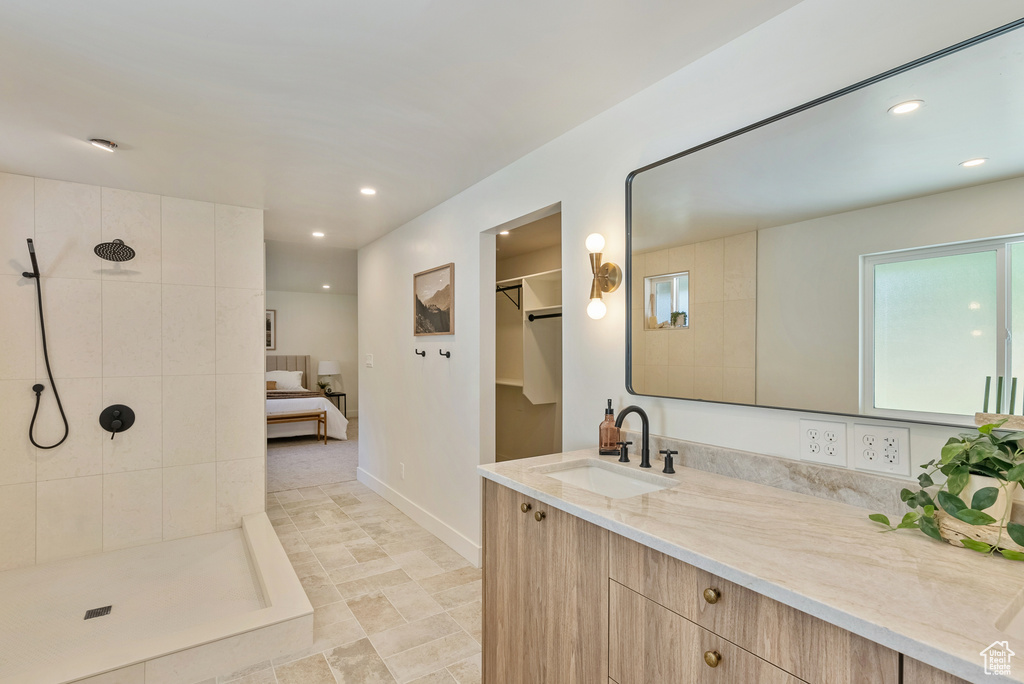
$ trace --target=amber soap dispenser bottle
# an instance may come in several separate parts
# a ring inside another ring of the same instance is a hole
[[[604,419],[599,426],[599,453],[602,455],[619,455],[619,451],[618,442],[620,441],[619,430],[615,425],[614,412],[612,408],[612,400],[608,398]]]

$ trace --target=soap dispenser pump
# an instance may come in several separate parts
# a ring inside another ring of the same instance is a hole
[[[619,455],[620,430],[615,425],[615,419],[614,412],[612,408],[612,400],[608,398],[604,419],[599,426],[599,453],[602,455]]]

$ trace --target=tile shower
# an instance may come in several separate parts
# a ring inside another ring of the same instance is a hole
[[[243,516],[265,510],[265,464],[262,327],[264,306],[263,211],[0,173],[0,463],[0,571],[24,571],[28,566],[240,528]],[[37,441],[48,445],[61,437],[62,426],[43,363],[34,283],[20,274],[30,269],[25,239],[33,238],[38,258],[51,366],[69,420],[70,435],[65,443],[51,450],[35,449],[27,439],[36,382],[45,384],[36,432]],[[117,403],[134,408],[135,426],[111,440],[97,420],[102,407]],[[131,261],[115,264],[94,255],[95,244],[121,238],[138,253]]]

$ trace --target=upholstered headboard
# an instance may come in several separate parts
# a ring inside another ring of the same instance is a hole
[[[278,370],[297,371],[295,370],[303,371],[302,384],[305,389],[311,389],[310,385],[315,385],[315,376],[311,376],[311,359],[309,355],[303,356],[271,355],[266,355],[266,371]]]

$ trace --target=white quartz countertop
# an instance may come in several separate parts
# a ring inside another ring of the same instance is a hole
[[[479,466],[483,477],[838,626],[971,682],[1024,681],[1024,622],[1016,613],[1024,604],[1024,563],[986,556],[930,539],[914,529],[880,534],[880,526],[867,519],[867,509],[678,466],[673,488],[615,500],[571,485],[530,469],[543,465],[594,457],[621,467],[639,470],[637,456],[625,465],[592,449]],[[981,651],[996,641],[1005,641],[1018,653],[1011,678],[986,676]],[[662,474],[660,460],[649,472]]]

